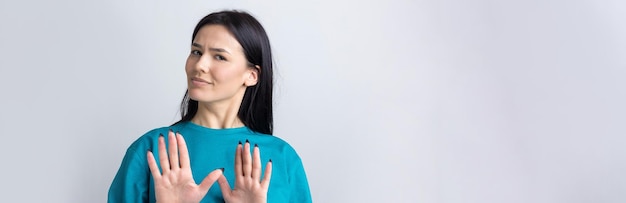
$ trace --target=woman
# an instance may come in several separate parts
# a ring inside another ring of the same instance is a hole
[[[108,198],[110,202],[311,202],[309,187],[301,160],[293,148],[287,143],[277,137],[271,136],[273,128],[272,99],[272,59],[269,41],[264,29],[258,21],[247,13],[235,11],[223,11],[207,15],[197,24],[192,35],[191,50],[185,66],[188,88],[181,104],[181,113],[182,119],[171,126],[155,129],[140,137],[129,147],[109,190]]]

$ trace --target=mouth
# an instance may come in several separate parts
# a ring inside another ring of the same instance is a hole
[[[191,82],[195,85],[201,85],[212,84],[212,83],[208,81],[198,77],[193,77],[192,79],[191,77]]]

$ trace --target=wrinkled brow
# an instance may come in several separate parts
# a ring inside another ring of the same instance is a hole
[[[213,47],[209,48],[209,51],[219,52],[223,52],[231,54],[231,53],[226,50],[222,48],[211,48]],[[193,44],[192,42],[192,46],[197,47],[201,49],[203,48],[203,46],[199,44],[194,42]]]

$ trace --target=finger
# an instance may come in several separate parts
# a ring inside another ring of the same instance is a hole
[[[190,163],[188,151],[185,140],[184,139],[181,134],[178,134],[176,137],[177,139],[179,151],[180,165],[181,168],[190,168]]]
[[[170,131],[168,134],[169,154],[170,167],[172,170],[180,168],[178,157],[178,150],[177,143],[174,132]]]
[[[208,192],[208,191],[218,178],[222,176],[223,172],[223,168],[219,169],[217,169],[207,175],[204,179],[200,184],[199,186],[200,190],[204,193]]]
[[[223,175],[221,175],[218,179],[218,183],[222,192],[223,195],[225,199],[230,199],[231,193],[232,191],[230,186],[225,176]]]
[[[262,181],[261,182],[262,187],[267,189],[270,183],[272,172],[272,163],[273,165],[271,158],[268,163],[266,165],[264,177]]]
[[[154,156],[151,151],[148,151],[147,154],[147,159],[149,167],[150,170],[154,179],[157,180],[161,178],[161,174],[156,163]]]
[[[240,141],[238,145],[237,145],[235,157],[235,177],[238,177],[243,176],[242,167],[242,160],[241,156],[242,152],[242,145]]]
[[[260,181],[261,167],[260,154],[260,150],[257,144],[256,143],[253,149],[252,172],[252,178],[258,182]]]
[[[250,148],[250,144],[248,140],[247,139],[245,144],[244,144],[242,156],[242,164],[243,176],[251,176],[252,166],[251,161]]]
[[[164,174],[170,171],[170,168],[169,161],[165,145],[165,139],[163,135],[161,133],[158,139],[158,152],[161,168],[163,174]]]

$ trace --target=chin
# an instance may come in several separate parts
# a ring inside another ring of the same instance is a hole
[[[206,97],[206,93],[200,92],[202,91],[196,88],[190,88],[192,89],[188,89],[188,96],[193,100],[199,101],[203,101],[207,99]]]
[[[189,98],[196,101],[201,102],[212,102],[220,100],[220,98],[216,98],[214,94],[206,92],[207,91],[202,91],[199,89],[190,89],[189,92]]]

